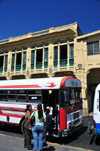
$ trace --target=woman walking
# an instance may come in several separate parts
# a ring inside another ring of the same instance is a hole
[[[43,147],[43,134],[44,122],[46,122],[46,116],[42,109],[42,105],[40,104],[38,104],[37,107],[37,111],[36,111],[31,115],[35,117],[35,124],[33,128],[32,129],[33,136],[34,142],[34,151],[37,151],[39,148],[39,151],[42,151]]]

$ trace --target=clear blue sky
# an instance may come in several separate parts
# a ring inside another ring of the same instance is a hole
[[[76,22],[78,22],[79,25],[84,34],[99,30],[100,30],[100,0],[0,0],[0,40],[1,40],[22,35],[32,32],[34,32],[54,27],[70,24]]]

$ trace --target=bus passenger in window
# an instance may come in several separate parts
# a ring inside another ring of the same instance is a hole
[[[24,143],[24,148],[27,148],[28,150],[32,150],[33,146],[32,148],[31,139],[31,133],[32,133],[30,129],[29,131],[30,119],[31,119],[32,107],[29,103],[26,107],[25,114],[25,122],[24,126],[25,130]]]

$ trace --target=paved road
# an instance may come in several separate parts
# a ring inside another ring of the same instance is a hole
[[[91,117],[87,118],[85,116],[84,121],[84,126],[83,130],[76,133],[72,136],[64,138],[60,140],[56,138],[48,137],[48,147],[47,145],[44,149],[44,151],[90,151],[88,150],[100,151],[100,140],[98,138],[94,137],[89,137],[87,134],[87,124],[91,119]],[[6,126],[1,126],[0,135],[0,151],[25,151],[28,149],[24,149],[23,146],[23,135],[22,135],[17,127],[10,127],[6,128]]]
[[[16,137],[9,135],[5,135],[7,134],[0,133],[0,151],[25,151],[28,149],[24,149],[23,146],[23,138],[21,137]],[[66,145],[61,145],[57,143],[52,143],[48,142],[48,144],[45,148],[44,146],[44,151],[89,151],[89,150],[77,147],[70,146]]]

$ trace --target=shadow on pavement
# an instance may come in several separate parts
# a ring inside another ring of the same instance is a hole
[[[80,129],[80,130],[69,136],[62,138],[57,138],[49,136],[47,137],[47,141],[54,142],[52,143],[64,144],[68,144],[73,141],[77,139],[79,138],[77,137],[81,137],[79,136],[86,132],[87,128],[85,125],[84,127]]]
[[[43,151],[54,151],[55,150],[54,146],[51,146],[44,148]]]
[[[0,124],[0,130],[10,132],[17,132],[21,133],[21,131],[19,127],[15,125],[5,124]]]
[[[98,145],[100,145],[100,136],[97,136],[95,140],[95,144]]]

